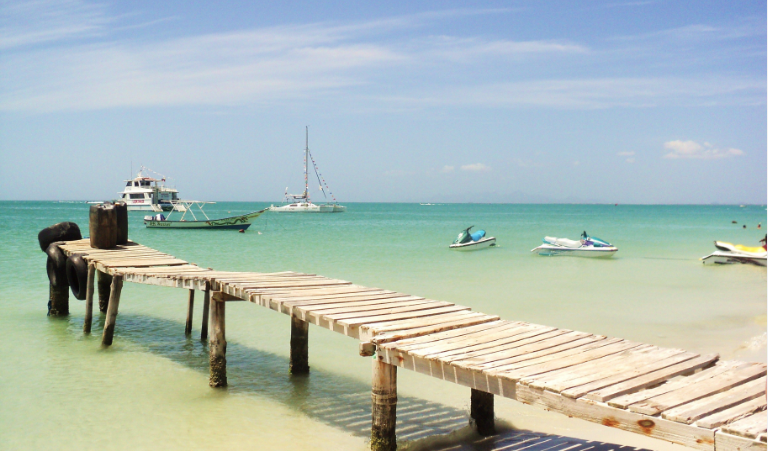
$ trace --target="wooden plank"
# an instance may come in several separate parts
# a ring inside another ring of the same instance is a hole
[[[137,267],[160,266],[166,266],[186,264],[189,262],[178,259],[154,259],[144,260],[138,259],[136,260],[129,260],[121,261],[118,263],[112,264],[108,262],[100,264],[108,268],[123,267]]]
[[[634,392],[644,388],[651,387],[674,377],[687,374],[708,366],[715,362],[719,358],[719,354],[708,354],[658,369],[646,374],[640,369],[636,370],[637,376],[615,384],[594,391],[583,396],[588,399],[602,402],[606,402],[614,398]]]
[[[591,392],[623,382],[645,374],[649,374],[660,369],[667,368],[679,363],[691,360],[700,356],[690,352],[681,352],[662,359],[644,362],[642,366],[638,366],[627,368],[623,365],[620,369],[609,371],[614,374],[604,378],[574,386],[561,391],[562,395],[572,398],[576,398],[584,396]]]
[[[431,334],[424,336],[415,337],[382,344],[382,346],[389,347],[395,347],[402,351],[409,351],[413,349],[419,349],[423,347],[433,346],[437,343],[444,342],[449,342],[454,339],[459,339],[481,333],[492,333],[493,331],[502,330],[506,328],[515,327],[525,323],[500,320],[488,323],[484,323],[474,326]]]
[[[764,440],[760,441],[728,434],[718,430],[715,434],[715,449],[718,451],[766,451],[766,445]]]
[[[724,426],[721,428],[723,432],[738,436],[750,438],[757,438],[759,434],[766,433],[768,418],[766,411],[761,411]]]
[[[358,312],[368,312],[380,310],[390,310],[394,308],[424,305],[434,305],[432,301],[413,296],[406,296],[399,298],[395,298],[383,300],[361,301],[354,301],[343,304],[331,304],[328,306],[320,305],[300,306],[294,307],[294,311],[303,311],[314,316],[326,315],[349,314],[354,314]]]
[[[527,354],[501,360],[481,365],[480,368],[489,373],[494,375],[505,374],[511,371],[520,369],[553,361],[580,354],[586,351],[599,348],[614,343],[618,343],[622,339],[614,338],[608,338],[604,336],[591,336],[571,342],[565,343],[561,345],[543,349],[534,353]]]
[[[498,321],[499,317],[496,315],[491,315],[475,312],[470,312],[451,320],[445,319],[439,322],[410,327],[405,327],[383,331],[378,335],[372,335],[379,333],[379,329],[371,328],[367,329],[363,328],[363,333],[370,335],[365,338],[372,339],[374,343],[383,344],[399,340],[420,337],[425,335],[457,330]]]
[[[629,406],[629,410],[650,415],[655,415],[674,407],[694,401],[723,391],[766,375],[766,368],[764,364],[744,364],[724,373],[716,375],[709,379],[697,381],[696,383],[650,398]]]
[[[428,316],[432,316],[444,313],[448,313],[462,311],[470,311],[469,307],[454,305],[449,306],[434,308],[427,310],[423,310],[409,311],[401,313],[395,313],[386,315],[365,316],[332,321],[347,327],[361,326],[369,323],[376,324],[384,322],[416,318],[422,318]]]
[[[739,404],[723,411],[705,417],[696,421],[696,426],[713,429],[740,419],[760,411],[766,410],[766,397],[759,397],[750,401]]]
[[[436,343],[430,343],[429,346],[425,346],[408,349],[411,354],[422,356],[429,356],[433,358],[441,358],[459,354],[481,355],[513,347],[524,339],[543,335],[554,331],[556,329],[539,326],[535,326],[527,324],[516,324],[484,331],[450,340],[446,340]]]
[[[657,387],[644,390],[640,392],[624,395],[608,401],[608,404],[614,407],[625,409],[630,405],[673,391],[677,389],[686,387],[699,381],[708,379],[730,370],[739,365],[741,362],[736,362],[720,361],[714,366],[693,375],[671,381]]]
[[[669,441],[705,451],[714,451],[714,431],[674,422],[641,414],[613,408],[583,398],[575,399],[564,397],[556,393],[527,386],[521,384],[517,384],[515,395],[518,401],[556,411],[569,416],[628,431],[650,437]]]
[[[386,304],[382,305],[380,309],[369,306],[364,306],[359,309],[352,309],[352,312],[327,314],[321,313],[318,316],[330,321],[347,322],[359,319],[362,320],[358,324],[369,322],[377,321],[376,317],[402,313],[407,313],[419,311],[416,315],[422,315],[421,311],[443,308],[456,307],[454,303],[432,301],[428,301],[411,306],[390,308]],[[459,309],[470,309],[464,307]],[[365,318],[371,318],[370,320]]]
[[[765,399],[766,391],[766,377],[751,381],[725,391],[666,411],[662,413],[662,417],[672,421],[683,422],[690,424],[699,419],[704,417],[757,398]]]

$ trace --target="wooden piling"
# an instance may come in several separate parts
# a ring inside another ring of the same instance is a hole
[[[69,313],[69,286],[65,284],[56,286],[52,284],[49,284],[49,316],[67,316]]]
[[[102,314],[107,312],[112,281],[112,276],[102,271],[97,271],[97,282],[99,302],[99,310]]]
[[[102,341],[102,346],[108,346],[112,345],[116,318],[118,311],[121,291],[123,283],[123,276],[120,274],[115,274],[112,278],[111,292],[110,293],[109,300]]]
[[[397,367],[374,358],[373,362],[372,393],[372,413],[371,446],[372,451],[396,451],[396,415],[397,393]]]
[[[210,370],[209,385],[212,387],[227,387],[226,364],[225,314],[225,303],[223,293],[219,292],[214,292],[210,306],[212,331],[209,344],[209,352]]]
[[[207,286],[204,292],[203,307],[202,319],[201,332],[201,340],[206,340],[208,337],[209,310],[210,300],[210,288]]]
[[[470,415],[473,423],[475,424],[478,434],[482,436],[487,436],[496,434],[494,418],[494,394],[474,389],[471,389],[471,406]]]
[[[310,369],[308,362],[308,337],[309,323],[295,316],[291,316],[290,362],[290,373],[294,375],[304,374],[308,374]]]
[[[95,264],[90,262],[88,265],[87,281],[86,294],[86,305],[83,329],[84,334],[91,334],[93,311],[93,305],[94,289],[96,273]]]
[[[194,297],[195,293],[194,289],[190,289],[188,299],[188,309],[185,330],[185,336],[191,336],[194,305]]]

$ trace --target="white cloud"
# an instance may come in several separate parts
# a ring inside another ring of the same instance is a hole
[[[628,158],[627,157],[626,162],[631,164],[636,162],[635,158]]]
[[[491,168],[481,163],[473,163],[475,164],[462,165],[460,168],[462,171],[475,172],[487,172],[491,170]]]
[[[455,167],[453,166],[445,165],[440,171],[440,172],[445,173],[450,173],[454,172]]]
[[[619,152],[615,155],[620,156],[631,156],[635,155],[635,152],[633,151],[621,151],[623,152]]]
[[[580,161],[576,160],[572,162],[573,167],[574,166],[578,166],[580,165]]]
[[[705,141],[703,145],[691,140],[686,141],[678,140],[664,142],[664,148],[672,151],[662,157],[666,159],[720,159],[745,155],[742,150],[734,148],[722,149],[715,148],[709,143]]]

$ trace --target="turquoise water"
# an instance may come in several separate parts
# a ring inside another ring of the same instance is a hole
[[[704,266],[698,259],[714,250],[713,239],[755,246],[765,234],[766,206],[502,205],[479,204],[422,206],[413,204],[349,204],[347,213],[327,215],[265,214],[244,234],[228,231],[144,230],[141,211],[130,213],[130,239],[200,265],[223,270],[308,272],[452,302],[501,317],[626,338],[664,346],[719,353],[725,358],[766,362],[766,269],[746,265]],[[247,303],[228,304],[227,329],[230,388],[216,391],[207,387],[207,346],[199,340],[201,300],[196,306],[193,338],[183,337],[187,293],[183,290],[125,284],[113,347],[100,349],[100,334],[82,335],[84,304],[70,296],[71,315],[64,319],[46,317],[47,285],[45,257],[37,245],[37,231],[56,222],[74,221],[87,230],[87,203],[0,202],[0,275],[0,327],[6,337],[0,351],[0,449],[364,449],[369,426],[370,361],[358,356],[356,341],[313,326],[310,330],[310,378],[288,377],[289,318]],[[469,389],[406,371],[399,371],[400,440],[417,449],[424,435],[440,435],[465,425]],[[550,414],[506,400],[498,400],[497,414],[505,425],[599,439],[652,447],[634,436]],[[618,245],[619,251],[612,260],[538,256],[530,253],[545,235],[577,239],[582,230]],[[469,253],[451,252],[446,248],[460,231],[472,224],[497,238],[498,247]],[[211,217],[234,215],[266,207],[265,203],[221,203],[205,207]],[[440,421],[425,421],[419,409],[433,410]],[[103,316],[95,317],[94,332],[103,327]]]

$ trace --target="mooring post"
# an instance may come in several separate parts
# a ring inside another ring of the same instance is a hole
[[[106,313],[108,308],[109,299],[111,290],[112,276],[102,271],[97,271],[97,280],[99,303],[99,311],[102,313]]]
[[[372,451],[393,451],[397,449],[396,438],[396,415],[397,393],[397,367],[374,358],[373,363],[372,392],[372,414],[371,447]]]
[[[123,283],[123,278],[122,274],[115,274],[112,278],[112,282],[108,305],[107,316],[105,322],[102,340],[102,345],[108,346],[112,345],[116,318],[118,311],[121,291]]]
[[[93,303],[95,279],[95,273],[96,271],[95,264],[92,262],[88,264],[86,295],[86,305],[83,329],[84,334],[90,334],[91,332],[93,312]]]
[[[210,375],[209,380],[210,387],[227,387],[226,362],[225,316],[225,296],[220,292],[214,292],[211,301],[210,309],[211,313],[211,323],[212,329],[209,344]]]
[[[310,368],[308,364],[308,337],[309,323],[297,317],[292,315],[291,320],[290,358],[290,373],[294,375],[304,374],[308,374]]]
[[[69,313],[69,286],[66,284],[57,285],[49,284],[49,316],[67,316]]]
[[[191,335],[194,304],[194,297],[195,293],[194,289],[189,289],[188,305],[188,309],[185,330],[185,335],[187,336]]]
[[[470,416],[476,427],[478,434],[482,436],[489,436],[496,433],[494,419],[494,395],[480,390],[471,389],[471,405]]]
[[[202,317],[201,336],[201,340],[206,340],[208,337],[209,310],[210,300],[210,289],[207,285],[204,292],[203,307]]]

